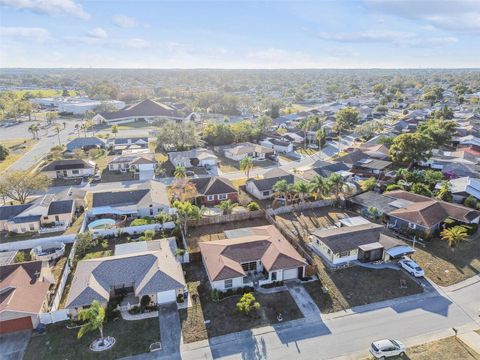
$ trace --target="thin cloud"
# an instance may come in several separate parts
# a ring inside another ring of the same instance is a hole
[[[87,21],[91,16],[83,8],[80,4],[78,4],[73,0],[0,0],[0,5],[20,10],[29,10],[37,14],[58,15],[67,15],[76,17]]]
[[[147,41],[143,39],[139,38],[133,38],[128,40],[127,40],[125,44],[127,47],[137,49],[144,49],[150,47],[150,43]]]
[[[51,36],[49,31],[43,28],[35,27],[0,27],[0,36],[3,37],[21,38],[30,39],[36,42],[44,42],[50,40]]]
[[[318,37],[323,40],[350,43],[373,42],[396,42],[403,41],[414,38],[416,36],[415,33],[409,32],[385,31],[370,30],[368,31],[354,32],[348,33],[326,32],[322,32],[318,34]]]
[[[112,22],[116,25],[122,28],[132,28],[138,26],[137,21],[133,18],[128,16],[122,15],[116,15],[112,17]]]
[[[104,39],[108,37],[108,35],[106,31],[102,28],[100,27],[96,27],[88,32],[87,35],[88,36],[92,38],[99,39]]]

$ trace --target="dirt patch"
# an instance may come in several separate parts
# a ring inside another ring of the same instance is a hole
[[[266,295],[255,292],[254,295],[261,306],[260,310],[254,314],[247,316],[237,312],[235,306],[241,296],[234,296],[215,303],[211,298],[211,291],[203,265],[199,263],[190,263],[184,267],[186,274],[186,279],[190,294],[194,299],[192,308],[180,310],[181,323],[184,342],[188,343],[226,334],[278,323],[277,316],[280,311],[285,322],[303,317],[301,312],[293,299],[287,291],[279,293]]]
[[[480,273],[480,234],[478,234],[471,240],[460,243],[454,251],[449,247],[447,242],[440,239],[434,239],[424,248],[420,246],[416,246],[416,251],[411,257],[425,270],[426,276],[439,285],[444,286],[448,286],[457,283]]]
[[[200,252],[198,244],[201,242],[205,242],[225,239],[224,231],[229,230],[250,227],[269,225],[268,221],[263,218],[254,219],[243,221],[239,221],[221,224],[217,224],[205,226],[201,226],[193,228],[189,230],[189,234],[187,238],[187,243],[190,249],[191,254],[192,253]]]

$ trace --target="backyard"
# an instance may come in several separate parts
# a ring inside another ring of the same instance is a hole
[[[461,341],[453,336],[440,340],[408,348],[405,357],[393,357],[392,360],[408,359],[413,360],[428,360],[432,359],[439,360],[449,360],[453,359],[472,360],[480,360],[480,354],[475,352]],[[368,358],[373,360],[373,357]]]
[[[235,161],[219,155],[217,153],[218,159],[218,166],[221,172],[225,173],[234,172],[240,171],[240,166],[239,161]],[[278,165],[277,164],[276,162],[266,159],[268,160],[260,161],[254,161],[254,165],[253,169],[258,168],[266,168],[274,166]]]
[[[288,321],[300,318],[302,315],[295,302],[287,291],[279,293],[265,295],[254,291],[254,296],[261,306],[259,312],[247,316],[237,312],[235,306],[241,296],[233,296],[218,302],[212,300],[206,273],[201,262],[196,262],[185,265],[186,279],[190,294],[194,300],[192,307],[180,310],[181,323],[184,342],[188,343],[226,334],[278,323],[277,316],[280,311],[283,317],[283,321]]]
[[[95,353],[89,350],[89,344],[95,339],[99,337],[99,332],[97,331],[87,333],[83,338],[77,339],[78,329],[67,329],[65,322],[48,325],[45,335],[35,335],[31,338],[25,353],[24,359],[76,359],[80,358],[85,359],[115,359],[138,354],[148,352],[150,344],[159,341],[160,332],[158,318],[152,318],[148,319],[135,321],[127,321],[119,319],[108,322],[104,325],[104,332],[105,336],[112,336],[116,338],[116,343],[112,349],[99,353]]]
[[[226,224],[219,224],[204,226],[193,227],[189,230],[189,234],[187,238],[187,242],[191,253],[196,253],[200,252],[198,244],[201,242],[204,242],[225,239],[224,231],[229,230],[247,227],[261,226],[265,225],[269,225],[268,221],[264,218],[258,218],[249,220],[225,223]]]

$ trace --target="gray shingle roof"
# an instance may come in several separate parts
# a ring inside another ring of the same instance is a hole
[[[293,184],[295,181],[295,176],[290,174],[288,175],[267,178],[265,179],[253,180],[253,182],[259,191],[262,191],[271,190],[274,185],[279,181],[284,180],[286,180],[288,184]]]
[[[0,220],[9,220],[14,217],[21,213],[33,205],[32,203],[27,203],[27,204],[8,206],[10,205],[6,205],[0,206]]]
[[[106,141],[97,137],[79,137],[67,143],[66,147],[68,151],[72,151],[75,149],[80,149],[86,147],[92,147],[94,146],[103,147],[106,145]]]
[[[74,200],[62,200],[58,201],[54,201],[50,204],[48,212],[48,215],[53,215],[71,213],[73,209],[74,204]]]
[[[167,105],[155,102],[151,100],[147,99],[137,104],[127,106],[122,109],[118,111],[112,112],[105,112],[100,114],[104,119],[111,120],[132,117],[140,117],[161,116],[174,117],[178,115],[175,109]]]
[[[234,193],[238,191],[231,182],[227,179],[219,177],[213,176],[215,177],[194,178],[189,181],[194,184],[198,193],[204,195],[212,195],[221,194]]]
[[[43,167],[41,171],[55,171],[59,170],[80,169],[92,168],[95,166],[84,160],[78,159],[73,159],[71,160],[57,160],[52,162],[44,167]]]

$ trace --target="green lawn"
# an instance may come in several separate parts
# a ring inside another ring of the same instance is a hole
[[[99,353],[95,353],[89,350],[89,346],[92,341],[99,337],[99,331],[88,333],[78,341],[77,336],[78,329],[67,329],[65,322],[58,323],[47,326],[47,330],[45,335],[40,335],[32,336],[25,353],[24,358],[26,360],[47,359],[51,360],[62,359],[114,359],[148,352],[150,344],[159,341],[160,334],[158,317],[136,321],[114,320],[105,324],[104,331],[104,336],[112,336],[116,338],[116,343],[112,349]]]

